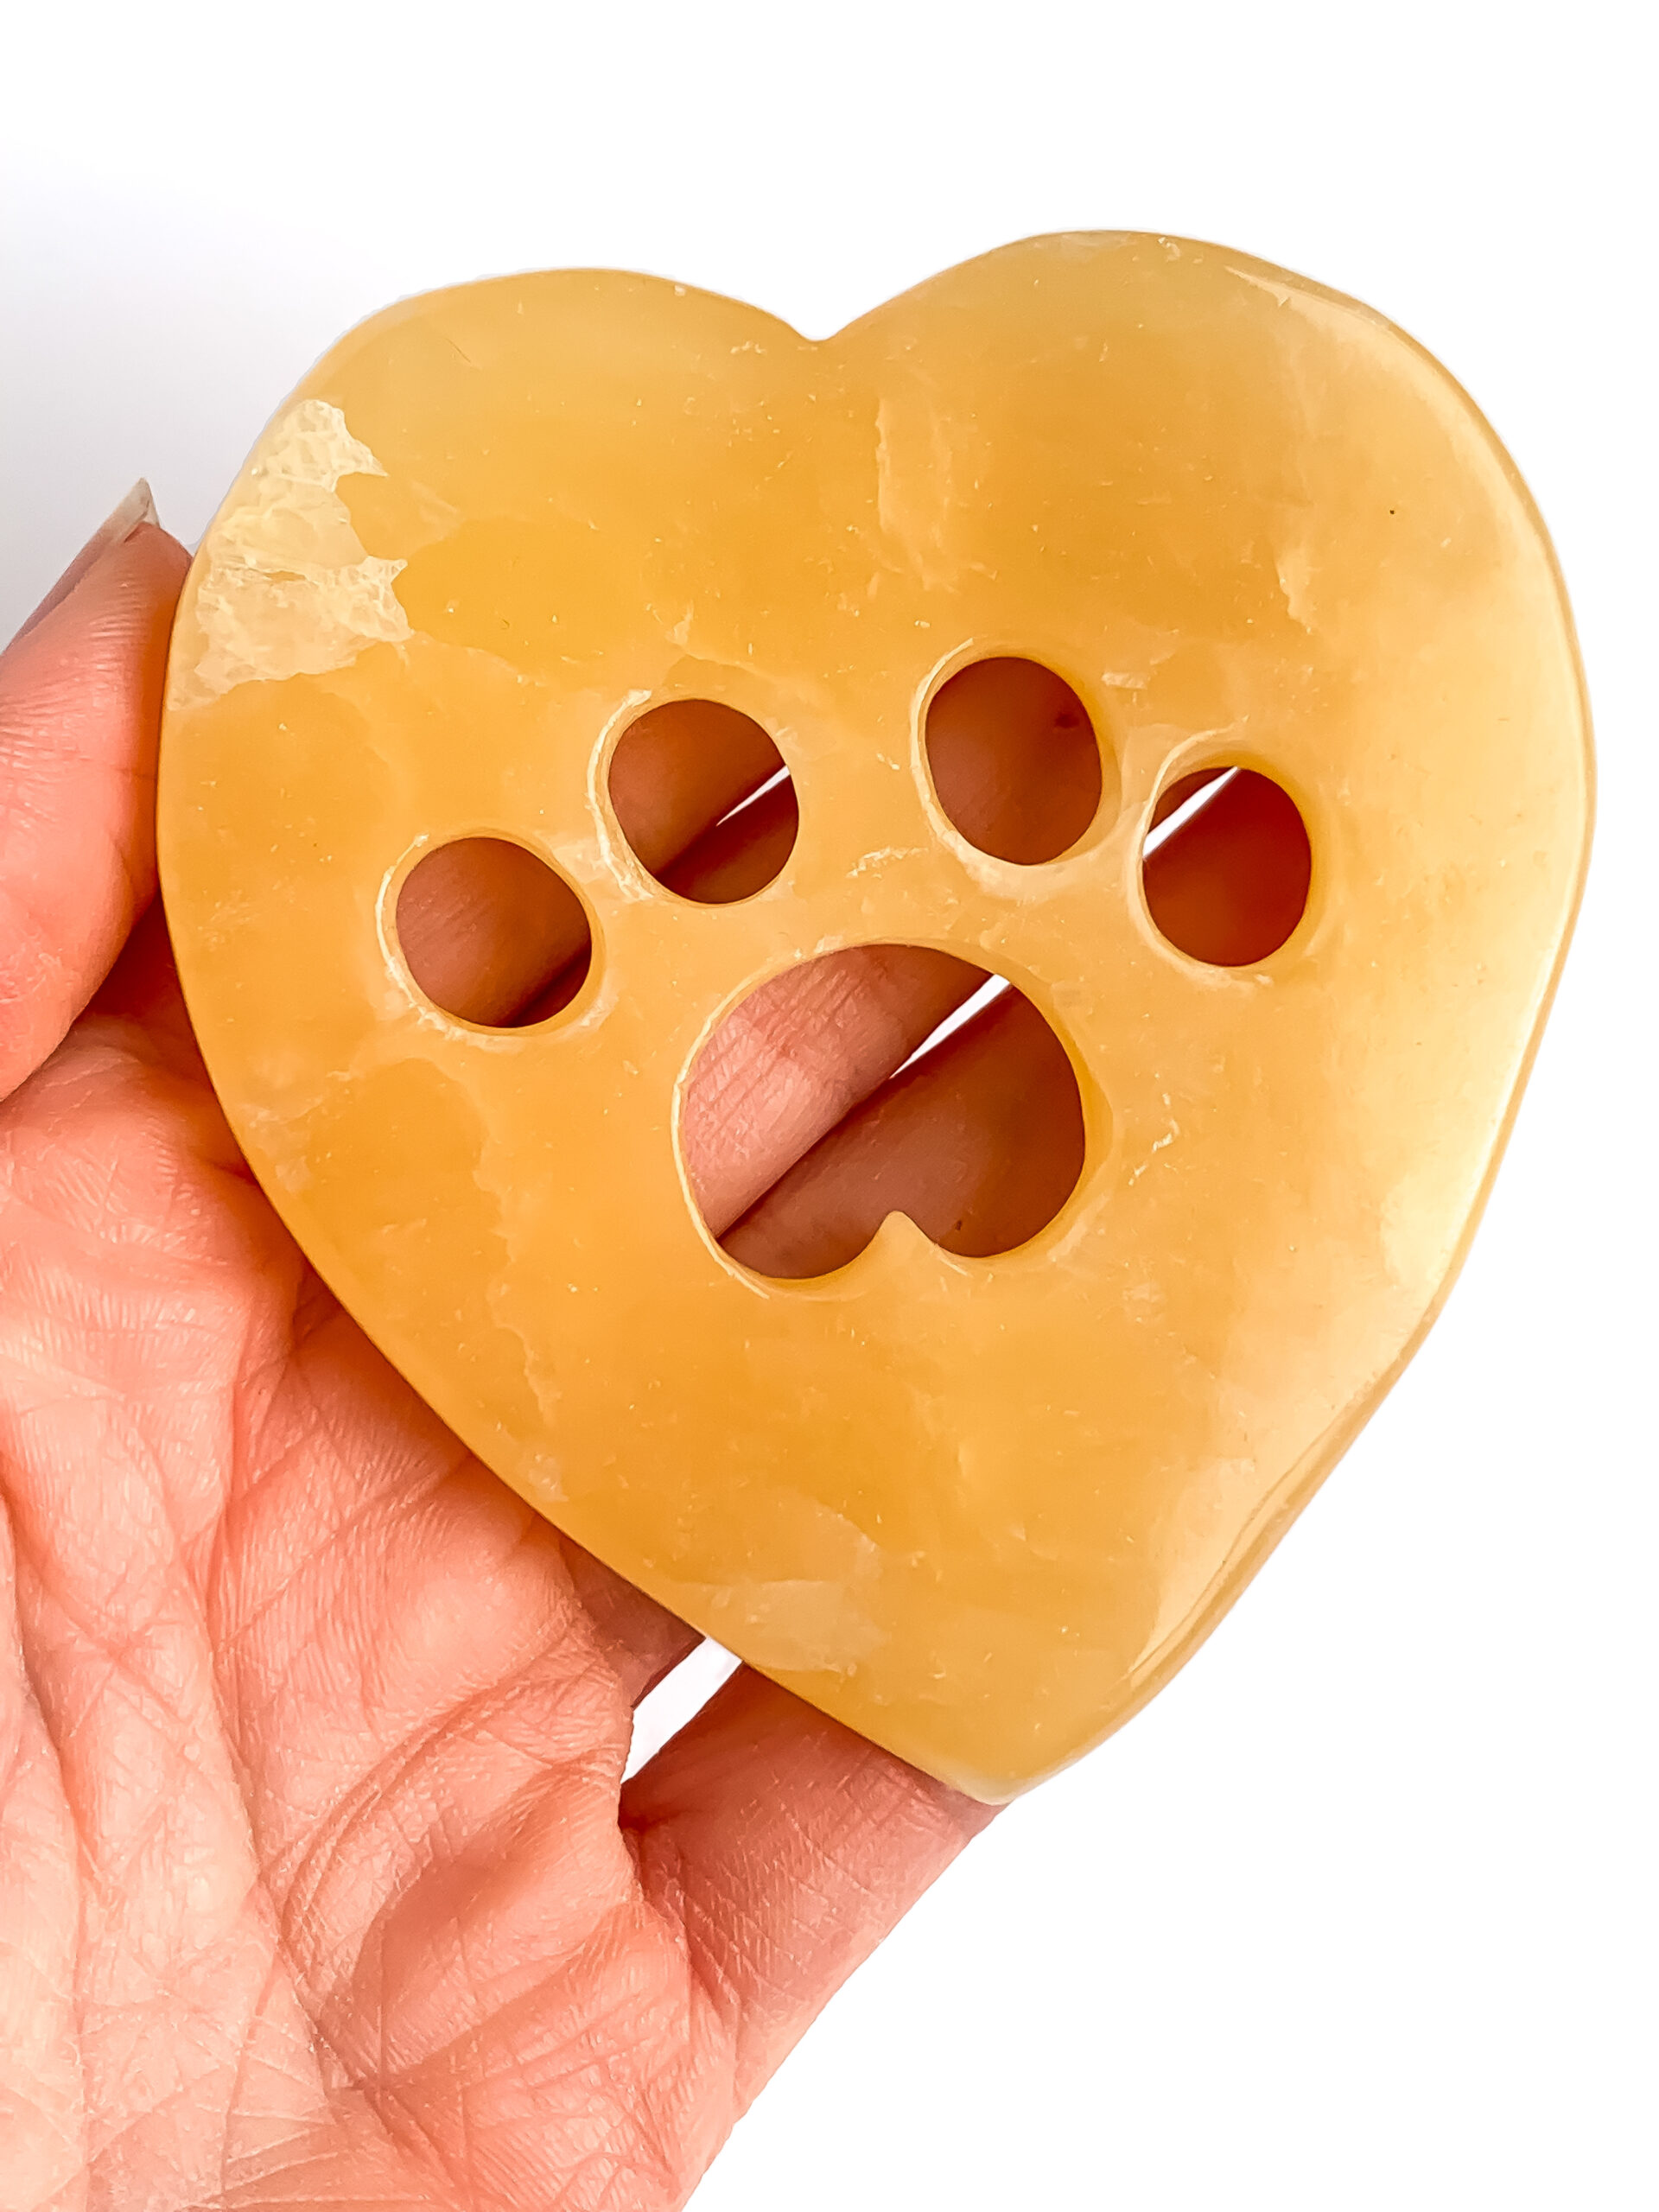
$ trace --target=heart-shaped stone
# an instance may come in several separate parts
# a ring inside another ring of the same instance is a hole
[[[967,1791],[1001,1799],[1080,1754],[1145,1701],[1217,1620],[1395,1377],[1444,1297],[1487,1190],[1558,971],[1582,878],[1591,801],[1586,715],[1570,622],[1546,537],[1510,464],[1465,395],[1424,353],[1369,310],[1236,254],[1160,238],[1066,236],[1017,245],[946,274],[819,344],[742,305],[620,274],[545,274],[464,287],[399,305],[344,340],[275,419],[200,547],[176,629],[161,776],[163,882],[187,995],[212,1075],[252,1166],[307,1254],[373,1338],[473,1449],[563,1529],[693,1624],[849,1725]],[[1071,1199],[1035,1239],[991,1259],[953,1255],[895,1215],[849,1266],[798,1283],[757,1278],[715,1243],[693,1205],[679,1138],[688,1070],[728,1010],[790,963],[874,941],[943,948],[1014,980],[1064,1040],[1082,1096],[1088,1156]],[[799,835],[771,887],[724,906],[677,899],[628,848],[607,787],[611,751],[641,714],[687,697],[727,703],[771,734],[794,778]],[[397,944],[398,890],[423,855],[478,835],[517,842],[575,887],[592,930],[592,969],[569,1005],[532,1027],[495,1030],[447,1017],[416,987]],[[927,766],[928,703],[961,668],[996,655],[1037,661],[1074,688],[1102,742],[1101,803],[1081,839],[1043,866],[979,852],[951,827]],[[1141,850],[1159,797],[1197,769],[1257,770],[1295,800],[1313,855],[1306,912],[1285,944],[1250,967],[1207,966],[1160,935],[1143,896]]]

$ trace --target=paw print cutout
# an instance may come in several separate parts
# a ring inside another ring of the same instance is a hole
[[[1004,1799],[1080,1754],[1141,1705],[1214,1624],[1398,1373],[1445,1296],[1489,1187],[1570,933],[1589,834],[1588,738],[1571,626],[1548,542],[1509,461],[1465,396],[1424,353],[1365,308],[1234,253],[1160,238],[1069,236],[1027,242],[950,272],[821,343],[737,304],[639,276],[556,273],[459,288],[395,308],[345,339],[273,421],[200,548],[176,626],[161,774],[162,877],[185,990],[212,1075],[252,1167],[311,1261],[382,1349],[479,1456],[576,1540],[738,1655],[904,1758],[983,1799]],[[1047,1183],[998,1226],[956,1194],[876,1211],[797,1267],[752,1239],[757,1193],[707,1198],[697,1147],[723,1045],[788,980],[880,947],[1001,981],[1049,1052],[1058,1107]],[[448,870],[484,869],[519,918],[491,1003],[454,1013],[428,894]],[[985,777],[987,730],[1003,767],[1029,739],[1027,773]]]

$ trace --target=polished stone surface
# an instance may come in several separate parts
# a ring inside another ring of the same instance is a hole
[[[499,280],[404,302],[342,340],[273,422],[201,546],[177,626],[161,783],[164,887],[187,993],[213,1077],[252,1166],[312,1260],[390,1357],[481,1458],[580,1541],[766,1672],[918,1764],[982,1797],[1010,1796],[1094,1745],[1148,1697],[1213,1625],[1395,1377],[1443,1298],[1484,1197],[1558,970],[1582,877],[1591,802],[1586,720],[1571,626],[1548,541],[1512,467],[1466,397],[1433,361],[1370,311],[1234,252],[1141,236],[1037,239],[950,271],[819,344],[747,308],[654,279],[582,272]],[[715,1243],[693,1204],[678,1136],[689,1069],[725,1012],[790,963],[869,942],[936,946],[1012,979],[1061,1037],[1078,1078],[1089,1154],[1073,1196],[1033,1242],[991,1259],[953,1255],[898,1215],[839,1273],[785,1284],[754,1276]],[[678,899],[626,845],[605,764],[631,721],[675,698],[722,702],[772,736],[792,773],[799,831],[770,886],[725,906]],[[493,1030],[445,1016],[415,987],[397,944],[397,891],[423,854],[467,836],[513,839],[554,865],[583,901],[594,954],[576,997],[544,1023]],[[944,817],[926,765],[927,702],[967,662],[1023,656],[1073,687],[1102,741],[1100,803],[1080,840],[1041,866],[978,851]],[[1313,855],[1307,908],[1287,943],[1253,966],[1207,966],[1161,936],[1142,896],[1140,849],[1160,792],[1196,769],[1254,768],[1294,798]]]

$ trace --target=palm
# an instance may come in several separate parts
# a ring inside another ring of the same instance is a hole
[[[4,2205],[677,2206],[741,2108],[825,1997],[983,1816],[747,1674],[624,1789],[632,1704],[695,1641],[690,1631],[544,1525],[462,1449],[401,1382],[319,1285],[245,1171],[199,1065],[153,919],[57,1052],[31,1076],[62,997],[96,979],[99,949],[53,949],[51,897],[29,923],[43,946],[13,997],[19,1084],[0,1110],[0,1535],[6,1645],[0,1676],[0,2101]],[[143,531],[31,635],[63,658],[91,634],[126,705],[86,685],[86,713],[147,722],[178,560],[168,540]],[[67,850],[119,849],[134,809],[131,734],[80,784]],[[105,963],[143,887],[107,888]],[[113,610],[106,636],[83,604],[100,578]],[[0,728],[0,774],[16,757],[16,697]],[[30,842],[38,873],[58,849],[44,834]]]

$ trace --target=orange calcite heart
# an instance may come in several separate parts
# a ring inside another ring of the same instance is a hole
[[[1551,549],[1515,470],[1467,398],[1431,359],[1367,308],[1230,251],[1159,238],[1105,235],[1036,239],[950,271],[820,344],[745,306],[632,275],[556,272],[467,286],[398,305],[342,340],[273,421],[200,547],[177,622],[161,776],[164,888],[188,1000],[214,1082],[252,1167],[304,1250],[368,1332],[474,1451],[560,1527],[685,1618],[840,1719],[968,1792],[1001,1800],[1078,1756],[1144,1702],[1217,1621],[1398,1373],[1446,1293],[1491,1179],[1564,952],[1587,852],[1591,776],[1580,671]],[[1058,1033],[1076,1077],[1087,1154],[1077,1186],[1046,1230],[993,1257],[950,1251],[895,1212],[847,1266],[799,1281],[759,1276],[715,1242],[695,1205],[682,1141],[688,1071],[728,1012],[791,964],[872,943],[935,947],[1012,981]],[[692,699],[739,710],[774,741],[792,777],[799,830],[770,885],[720,905],[680,897],[628,845],[607,779],[616,744],[652,709]],[[551,865],[582,901],[594,955],[574,998],[528,1027],[493,1027],[448,1016],[416,984],[398,944],[399,890],[423,855],[464,837],[504,839]],[[1099,739],[1082,834],[1052,860],[984,851],[955,828],[926,741],[930,704],[959,671],[993,658],[1063,677]],[[1194,772],[1226,765],[1294,801],[1312,857],[1304,910],[1282,944],[1246,964],[1216,965],[1164,936],[1142,884],[1142,847],[1160,798]]]

